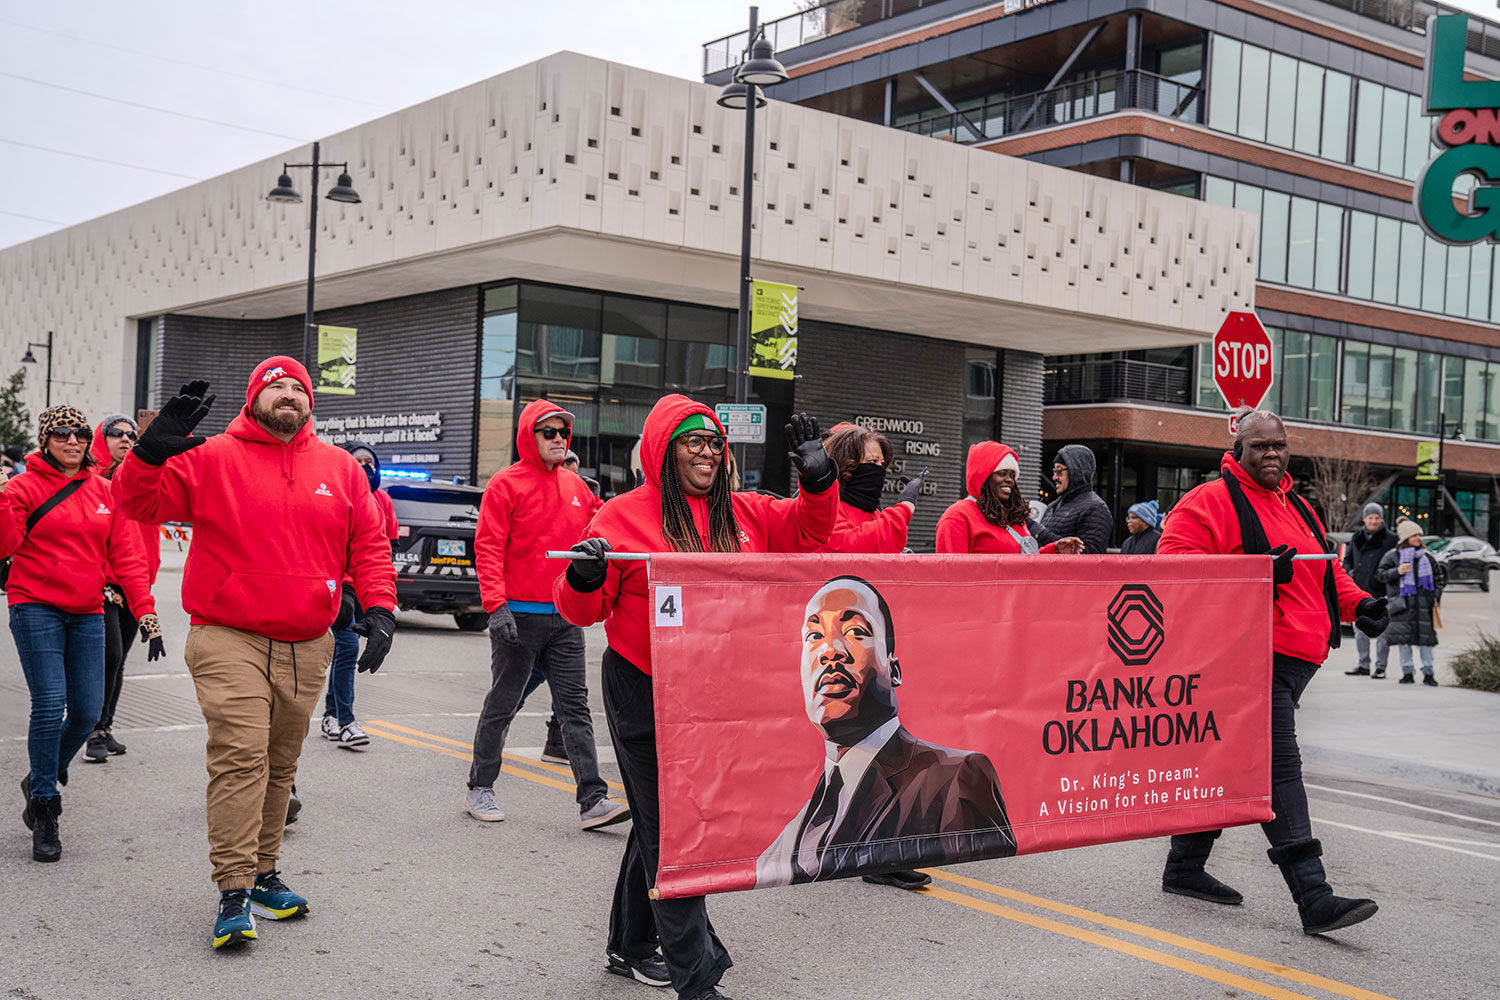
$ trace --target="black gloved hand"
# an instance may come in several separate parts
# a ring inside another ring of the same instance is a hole
[[[836,481],[837,469],[821,443],[817,420],[806,413],[796,413],[784,427],[785,436],[789,450],[788,457],[797,469],[802,488],[813,494],[823,493]]]
[[[379,669],[390,650],[396,625],[393,613],[384,607],[377,606],[370,609],[360,621],[352,627],[353,632],[366,637],[365,649],[357,664],[357,671],[375,673]]]
[[[1294,567],[1293,559],[1297,554],[1297,550],[1282,544],[1270,550],[1268,554],[1274,557],[1273,577],[1275,585],[1279,586],[1290,583],[1293,579]]]
[[[351,584],[346,583],[342,585],[339,611],[331,627],[332,631],[337,632],[347,629],[353,624],[357,609],[357,600],[355,590]]]
[[[915,507],[929,469],[924,467],[918,475],[914,477],[901,489],[896,499],[896,503],[909,502]]]
[[[1366,635],[1373,638],[1382,635],[1390,623],[1390,615],[1387,607],[1388,601],[1386,597],[1362,599],[1356,606],[1356,627]]]
[[[567,583],[576,591],[583,593],[592,592],[602,587],[607,575],[608,563],[605,555],[611,548],[610,542],[601,538],[588,538],[571,547],[571,551],[587,554],[591,558],[571,560],[565,575]]]
[[[489,617],[488,626],[491,634],[507,645],[514,646],[519,645],[520,640],[516,623],[509,609],[507,604],[501,604]]]
[[[157,660],[166,657],[163,636],[158,616],[154,614],[146,614],[139,619],[138,623],[143,641],[148,642],[148,662]]]
[[[206,442],[207,438],[188,436],[208,413],[216,397],[206,394],[210,383],[204,380],[196,380],[183,385],[179,393],[166,402],[141,435],[133,450],[140,459],[154,466],[161,466],[170,458],[183,453]]]

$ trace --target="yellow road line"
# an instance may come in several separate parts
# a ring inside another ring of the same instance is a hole
[[[472,744],[463,742],[413,729],[397,724],[381,720],[370,720],[366,724],[378,725],[395,732],[399,732],[455,747],[472,752]],[[507,752],[502,754],[504,758],[541,770],[549,771],[569,778],[573,776],[570,768],[535,760]],[[608,787],[621,793],[625,792],[623,785],[610,781],[605,781]]]
[[[432,751],[465,761],[472,761],[472,755],[426,742],[376,730],[366,729],[367,734],[400,743]],[[576,791],[576,787],[539,774],[535,774],[507,766],[502,766],[501,771],[505,775],[523,778],[530,781],[572,793]],[[368,726],[375,724],[367,721],[364,725]]]
[[[1115,951],[1273,1000],[1312,1000],[1304,994],[1297,993],[1209,966],[1105,935],[940,888],[930,886],[915,891],[921,895],[928,895],[949,902]]]
[[[934,878],[985,893],[1102,925],[1112,929],[1131,933],[1186,950],[1294,981],[1304,985],[1358,1000],[1393,1000],[1387,996],[1334,980],[1172,933],[1004,887],[940,869],[924,869]]]

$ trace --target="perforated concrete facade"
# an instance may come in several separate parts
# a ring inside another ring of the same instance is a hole
[[[775,102],[758,116],[755,258],[757,275],[805,285],[802,312],[810,318],[1040,353],[1104,350],[1195,342],[1210,336],[1226,312],[1251,306],[1254,292],[1255,219],[1245,213]],[[319,310],[512,276],[732,307],[736,298],[743,115],[717,107],[714,87],[569,53],[562,53],[323,140],[324,160],[348,160],[361,205],[320,204],[318,248]],[[0,351],[21,355],[25,341],[58,331],[58,377],[83,383],[64,393],[87,407],[127,406],[134,377],[135,318],[170,313],[269,319],[301,313],[306,265],[306,206],[264,202],[283,160],[306,160],[301,149],[0,252]]]

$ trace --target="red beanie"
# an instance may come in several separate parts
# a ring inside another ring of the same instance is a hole
[[[267,385],[279,379],[289,377],[294,378],[301,383],[307,393],[309,401],[309,410],[313,405],[313,387],[307,370],[299,361],[287,356],[274,356],[263,361],[253,371],[247,388],[246,403],[247,407],[252,407],[254,400]]]

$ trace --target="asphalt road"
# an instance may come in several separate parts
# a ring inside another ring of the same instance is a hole
[[[0,996],[45,1000],[74,997],[347,996],[664,999],[666,994],[603,973],[609,898],[627,827],[582,834],[566,772],[532,760],[544,739],[545,687],[513,728],[514,759],[496,789],[508,821],[481,825],[462,813],[468,743],[488,676],[486,636],[459,633],[449,620],[404,614],[393,657],[379,676],[358,678],[356,710],[373,737],[368,753],[352,753],[310,736],[297,783],[307,806],[287,835],[282,871],[313,903],[308,919],[260,925],[261,939],[239,953],[215,954],[208,945],[216,895],[208,877],[204,811],[204,731],[179,653],[186,628],[170,568],[158,589],[172,656],[152,665],[133,652],[116,731],[130,752],[103,765],[74,764],[63,817],[64,859],[54,866],[33,864],[13,782],[25,771],[26,693],[11,642],[0,642],[0,989]],[[1164,841],[1131,842],[936,870],[933,888],[911,893],[851,881],[727,895],[711,899],[710,912],[736,963],[721,985],[732,998],[1242,997],[1489,998],[1500,996],[1500,800],[1397,781],[1379,774],[1313,767],[1308,776],[1314,823],[1336,891],[1378,899],[1382,910],[1372,921],[1325,938],[1306,938],[1258,829],[1230,830],[1219,843],[1212,870],[1246,895],[1245,905],[1228,909],[1159,892]],[[596,681],[603,636],[590,635],[591,671]],[[606,776],[618,780],[611,753],[602,746]],[[596,726],[605,733],[595,682]]]

